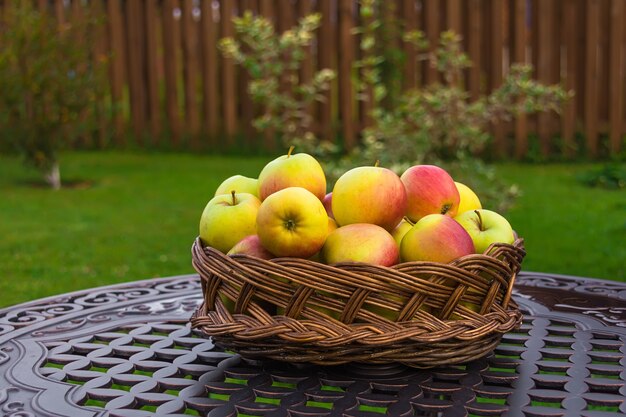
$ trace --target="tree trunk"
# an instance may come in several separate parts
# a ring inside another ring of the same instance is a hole
[[[45,173],[44,171],[44,179],[53,189],[57,190],[61,188],[61,181],[59,164],[56,160]]]

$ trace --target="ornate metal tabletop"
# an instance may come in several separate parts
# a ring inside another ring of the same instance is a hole
[[[515,298],[526,317],[520,330],[504,335],[501,344],[491,356],[460,366],[422,370],[396,366],[370,366],[354,364],[331,367],[305,366],[247,360],[233,353],[220,351],[211,341],[197,336],[186,322],[203,298],[198,277],[193,275],[149,280],[95,289],[40,300],[0,310],[0,417],[54,416],[208,416],[212,417],[241,416],[295,417],[316,416],[562,416],[609,416],[626,414],[626,285],[621,283],[555,275],[522,273],[516,283]]]

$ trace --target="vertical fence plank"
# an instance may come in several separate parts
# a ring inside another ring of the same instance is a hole
[[[482,0],[469,0],[468,9],[468,53],[469,57],[472,62],[472,66],[469,70],[469,74],[468,85],[471,98],[475,101],[480,96],[481,84],[481,71],[482,65],[481,52],[481,18]]]
[[[335,61],[334,54],[336,51],[334,39],[335,39],[335,27],[333,23],[333,0],[319,0],[319,10],[322,16],[321,26],[319,30],[318,65],[318,69],[335,69]],[[334,141],[333,116],[333,94],[336,90],[335,83],[333,83],[330,90],[324,93],[324,100],[319,106],[319,111],[320,135],[325,139]]]
[[[214,146],[217,133],[219,128],[218,123],[219,100],[218,91],[218,66],[219,68],[217,45],[218,29],[217,24],[214,19],[213,9],[211,1],[201,1],[201,35],[200,37],[202,52],[203,84],[203,115],[205,132],[209,135],[210,141],[210,145]]]
[[[461,0],[446,0],[446,29],[451,30],[458,34],[462,34],[461,4]]]
[[[515,0],[513,12],[514,14],[514,37],[513,41],[514,49],[514,55],[513,60],[517,63],[526,63],[527,37],[526,22],[527,4],[527,0]],[[527,155],[528,149],[528,132],[527,119],[524,114],[519,114],[515,120],[515,157],[520,160]]]
[[[598,154],[598,68],[599,17],[599,0],[587,0],[586,5],[586,19],[585,28],[586,32],[585,59],[585,132],[588,155],[595,158]]]
[[[126,3],[127,43],[128,65],[131,111],[131,117],[135,139],[141,145],[145,129],[146,115],[146,101],[144,77],[144,59],[143,6],[142,2],[135,2],[131,1]]]
[[[562,34],[565,53],[565,67],[564,88],[567,90],[572,90],[576,88],[577,80],[577,69],[576,52],[579,48],[576,36],[579,29],[577,25],[577,13],[575,0],[566,0],[563,4],[563,29]],[[562,153],[566,158],[572,158],[576,146],[574,140],[576,116],[576,106],[574,100],[568,100],[564,105],[562,112],[562,117],[561,132],[563,143]]]
[[[305,56],[302,62],[299,74],[299,79],[301,83],[306,84],[312,81],[314,70],[314,53],[312,46],[305,49]],[[300,0],[298,3],[298,13],[300,19],[305,17],[313,13],[313,0]],[[315,109],[313,105],[309,105],[305,110],[307,114],[311,119],[311,129],[316,133],[318,130],[315,114]]]
[[[256,145],[254,138],[255,132],[251,121],[254,119],[254,105],[251,97],[248,92],[249,74],[242,66],[238,72],[238,96],[240,100],[240,118],[239,125],[244,137],[244,142],[247,148],[250,149]],[[242,15],[246,12],[250,12],[256,15],[257,13],[257,2],[252,0],[240,0],[239,2],[238,15]]]
[[[609,63],[609,55],[610,15],[611,1],[600,1],[599,15],[598,64],[598,128],[600,136],[608,132],[609,120]],[[603,150],[606,147],[602,146]]]
[[[156,144],[160,136],[162,124],[160,106],[160,101],[158,85],[158,67],[157,44],[157,27],[158,22],[157,7],[157,0],[146,0],[144,9],[145,15],[145,27],[147,72],[146,70],[148,101],[148,118],[153,144]]]
[[[306,83],[310,82],[312,79],[314,70],[313,65],[313,52],[312,48],[307,48],[306,53],[301,66],[299,77],[301,82]],[[298,12],[301,19],[309,15],[313,12],[313,0],[298,0]]]
[[[403,42],[403,47],[406,58],[404,69],[403,85],[405,89],[410,89],[417,86],[417,55],[414,46],[407,42]],[[418,30],[418,21],[417,6],[415,0],[403,0],[402,7],[402,12],[404,19],[405,27],[407,31]]]
[[[294,7],[291,0],[277,0],[277,17],[276,26],[279,32],[283,32],[287,30],[292,28],[295,22],[294,15]]]
[[[274,0],[259,0],[259,13],[275,25],[277,24],[275,16]]]
[[[179,110],[178,95],[178,64],[177,53],[179,46],[177,42],[178,36],[176,35],[177,27],[175,20],[174,13],[176,5],[175,0],[164,0],[162,5],[163,27],[163,49],[165,89],[166,109],[169,127],[172,138],[172,145],[175,147],[179,146],[180,140],[182,134],[181,129],[182,129]]]
[[[371,126],[373,122],[371,115],[374,107],[374,96],[372,84],[367,84],[364,89],[364,91],[359,91],[358,94],[362,97],[358,100],[359,108],[359,125],[361,129]],[[359,10],[358,15],[360,20],[355,24],[358,26],[365,27],[371,25],[376,15],[368,16],[362,16],[361,10]],[[362,60],[366,58],[360,47],[357,49],[358,59]],[[355,39],[356,43],[363,42],[363,34],[357,34]],[[362,68],[358,74],[362,81],[364,79],[364,71]],[[377,52],[368,52],[371,54]]]
[[[233,60],[225,57],[222,61],[222,100],[224,115],[224,126],[228,144],[232,146],[234,143],[234,137],[237,132],[237,93],[235,73],[236,69]],[[232,1],[224,1],[220,3],[221,5],[221,15],[220,13],[222,34],[223,37],[230,37],[234,36],[234,26],[232,19],[234,14]]]
[[[259,0],[259,13],[275,25],[277,24],[276,20],[274,2],[273,0]],[[264,146],[266,150],[272,151],[276,149],[276,142],[275,133],[271,129],[267,129],[264,133]]]
[[[107,14],[108,34],[111,57],[111,63],[109,67],[109,75],[111,87],[111,98],[113,111],[114,139],[117,145],[122,145],[126,142],[123,134],[124,126],[124,121],[123,114],[120,108],[123,96],[123,87],[125,76],[125,61],[124,26],[122,22],[121,6],[119,0],[107,0]]]
[[[198,84],[198,49],[196,25],[193,16],[193,0],[182,0],[181,15],[181,24],[184,78],[185,118],[187,129],[191,139],[191,145],[192,149],[197,149],[200,130],[200,123],[197,98]]]
[[[463,26],[461,20],[461,2],[458,0],[446,0],[446,7],[445,26],[446,30],[450,30],[462,37],[463,33]],[[450,82],[455,85],[463,86],[463,75],[461,75],[461,79],[454,79]],[[464,43],[464,40],[461,40],[461,47]]]
[[[65,8],[64,1],[62,0],[54,0],[54,5],[55,19],[56,17],[58,25],[62,25],[66,22],[65,15]]]
[[[351,79],[351,74],[354,57],[354,37],[352,33],[353,23],[354,4],[352,0],[339,0],[339,45],[341,52],[339,55],[339,89],[340,113],[342,124],[342,133],[345,148],[349,150],[353,148],[356,144],[356,137],[354,127],[354,117],[353,95]]]
[[[577,79],[574,100],[576,104],[576,112],[578,121],[580,122],[584,132],[585,98],[585,88],[586,78],[585,74],[586,58],[586,52],[585,48],[586,42],[586,4],[587,0],[576,0],[577,18],[576,25],[581,29],[577,31],[577,36],[576,40],[577,44],[576,52],[575,56],[577,68]]]
[[[463,35],[463,27],[461,19],[461,0],[446,0],[445,21],[445,30],[449,30],[453,32],[462,37]],[[463,86],[463,77],[461,74],[461,79],[459,80],[456,79],[452,80],[452,84]],[[465,45],[465,40],[461,39],[461,46]]]
[[[106,29],[104,25],[104,20],[93,25],[92,60],[98,63],[106,62],[107,58]],[[102,149],[106,146],[107,134],[107,122],[105,112],[105,106],[107,93],[103,91],[94,104],[94,110],[96,115],[98,127],[97,136],[97,146]],[[100,17],[104,16],[104,5],[102,0],[93,0],[91,6],[90,15]]]
[[[294,9],[291,0],[277,0],[277,8],[276,13],[277,17],[276,26],[278,34],[291,29],[294,25],[295,20],[294,17]],[[284,70],[280,76],[280,89],[284,92],[291,89],[291,84],[290,80],[292,76],[297,76],[293,70]],[[290,146],[292,144],[286,144]]]
[[[617,155],[621,150],[621,145],[624,126],[624,99],[626,66],[624,54],[624,38],[623,19],[626,8],[623,0],[612,0],[610,12],[610,55],[609,79],[610,91],[610,110],[609,121],[610,125],[609,136],[609,147],[611,155]]]
[[[538,2],[538,18],[537,27],[539,39],[538,45],[539,49],[538,53],[537,74],[538,81],[548,85],[552,80],[552,70],[551,65],[558,55],[557,51],[553,49],[552,33],[555,22],[555,4],[554,0],[542,0]],[[550,153],[550,145],[552,133],[550,124],[551,120],[550,116],[547,112],[543,112],[538,115],[538,121],[537,132],[539,137],[541,153],[543,157],[547,157]]]
[[[431,51],[435,49],[438,42],[440,31],[440,11],[441,5],[438,0],[424,0],[422,4],[424,8],[424,24],[426,37],[430,43],[430,49]],[[427,61],[424,68],[425,82],[427,84],[439,81],[439,75],[435,67],[434,67]]]
[[[491,15],[490,30],[492,31],[490,48],[491,52],[491,57],[489,65],[491,70],[491,81],[490,86],[492,91],[501,86],[503,78],[503,47],[504,5],[501,0],[491,0]],[[507,154],[507,145],[505,139],[505,132],[503,124],[500,122],[493,123],[494,147],[497,156],[502,157]]]

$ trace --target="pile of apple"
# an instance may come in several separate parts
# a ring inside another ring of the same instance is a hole
[[[497,242],[514,243],[514,233],[508,221],[498,213],[483,209],[477,195],[465,185],[455,182],[444,169],[431,165],[415,165],[399,176],[387,168],[376,166],[363,166],[349,170],[338,179],[332,191],[328,195],[325,174],[317,160],[307,153],[292,154],[293,146],[288,153],[268,163],[261,172],[257,180],[239,175],[228,178],[220,185],[202,213],[199,232],[202,243],[227,254],[245,254],[265,259],[280,257],[298,257],[328,264],[343,262],[362,262],[384,266],[411,261],[429,261],[447,263],[462,256],[484,252],[490,244]]]

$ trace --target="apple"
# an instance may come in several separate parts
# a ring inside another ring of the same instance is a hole
[[[280,190],[290,187],[301,187],[311,192],[321,201],[326,196],[326,179],[322,168],[318,161],[310,155],[305,153],[291,154],[294,148],[292,145],[286,155],[281,156],[270,162],[262,169],[258,179],[259,187],[259,195],[261,200],[265,200],[268,196]]]
[[[251,235],[244,238],[234,245],[230,251],[228,251],[227,255],[242,254],[248,255],[267,260],[275,258],[275,256],[262,246],[261,242],[258,235]]]
[[[343,174],[337,181],[332,192],[332,210],[334,217],[340,227],[352,224],[368,223],[377,225],[389,231],[393,230],[404,216],[407,199],[406,192],[402,183],[397,175],[391,170],[376,166],[365,166],[352,169]]]
[[[243,254],[267,260],[275,258],[275,256],[265,249],[261,244],[257,235],[251,235],[244,238],[235,245],[226,255],[230,255]],[[251,298],[254,301],[269,314],[274,315],[276,310],[275,306],[269,302],[261,299],[256,295]],[[235,301],[220,293],[220,298],[229,312],[234,313],[235,309]],[[235,286],[236,291],[240,290],[240,286]]]
[[[333,218],[329,217],[328,218],[328,233],[330,233],[338,228],[338,226],[336,222]]]
[[[256,233],[256,217],[261,204],[260,200],[251,194],[230,192],[231,194],[218,195],[212,198],[207,204],[201,216],[199,228],[199,234],[203,243],[220,251],[226,254],[237,243],[245,237]]]
[[[455,186],[459,192],[460,198],[459,207],[458,205],[457,215],[468,211],[482,208],[481,202],[476,194],[469,187],[464,184],[459,182],[455,182]]]
[[[395,241],[399,249],[401,242],[404,236],[413,226],[412,224],[405,219],[403,219],[393,230],[391,234]]]
[[[472,238],[477,253],[484,253],[487,248],[493,243],[505,243],[512,244],[515,239],[513,230],[509,222],[501,215],[495,212],[484,209],[479,209],[471,211],[467,211],[455,217],[455,219],[468,233]]]
[[[452,178],[444,169],[433,165],[416,165],[406,170],[400,178],[406,188],[407,200],[406,216],[413,222],[417,222],[423,217],[430,214],[443,214],[453,217],[457,214],[460,198],[459,192],[456,187]]]
[[[215,196],[223,194],[230,194],[233,190],[237,193],[248,193],[253,195],[259,199],[258,188],[258,180],[253,178],[246,177],[241,175],[235,175],[228,178],[222,182],[215,192]]]
[[[326,194],[322,201],[323,204],[326,210],[329,217],[334,219],[334,216],[332,210],[332,192],[331,192],[327,194]]]
[[[272,253],[280,257],[286,256],[308,258],[320,250],[324,243],[328,234],[329,223],[327,214],[321,201],[309,191],[300,187],[289,187],[269,195],[261,204],[259,208],[256,222],[257,226],[257,233],[263,246]]]
[[[376,265],[389,266],[396,264],[399,258],[399,250],[392,236],[386,230],[379,226],[372,224],[358,223],[340,227],[329,234],[321,251],[321,258],[324,263],[329,264],[333,264],[341,262],[363,262]]]
[[[407,232],[402,240],[400,249],[401,259],[406,262],[411,261],[428,261],[444,263],[448,263],[459,257],[475,253],[474,245],[470,236],[466,230],[451,217],[441,214],[431,214],[423,217]]]

